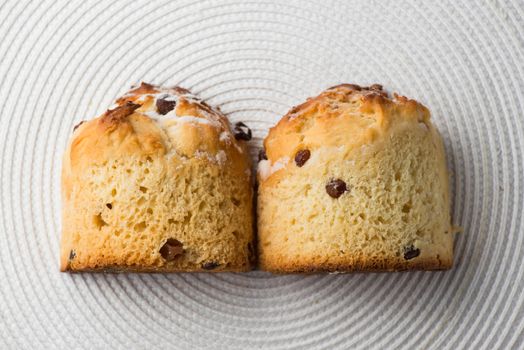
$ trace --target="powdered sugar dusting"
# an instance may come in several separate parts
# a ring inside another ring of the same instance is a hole
[[[272,174],[281,169],[285,167],[289,162],[290,157],[282,157],[272,164],[269,160],[261,160],[258,164],[258,173],[261,179],[264,180],[271,176]]]
[[[150,118],[156,120],[161,117],[163,117],[155,110],[149,110],[144,112],[142,112]]]
[[[184,123],[203,124],[212,125],[217,126],[214,122],[207,119],[194,116],[186,115],[185,116],[181,116],[171,119],[179,123]]]
[[[229,143],[231,142],[231,134],[227,131],[222,131],[219,136],[219,141]]]
[[[215,157],[217,162],[219,165],[223,165],[225,164],[227,160],[227,156],[225,152],[222,150],[220,150],[216,155]]]
[[[169,94],[164,94],[164,96],[162,98],[167,101],[178,101],[178,96]]]
[[[204,151],[199,150],[195,152],[195,156],[198,158],[204,158],[208,160],[212,163],[218,164],[218,165],[222,166],[226,164],[227,160],[227,156],[224,150],[222,150],[218,151],[216,155],[214,156],[209,153]]]

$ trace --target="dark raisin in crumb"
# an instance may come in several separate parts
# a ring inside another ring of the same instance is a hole
[[[82,125],[85,121],[81,121],[75,125],[73,129],[73,131],[76,131],[77,128]]]
[[[73,260],[76,256],[76,254],[75,250],[71,250],[69,256],[69,260]]]
[[[252,131],[244,123],[240,122],[237,122],[234,127],[234,131],[235,139],[239,140],[243,140],[247,141],[251,140],[252,136]]]
[[[411,245],[404,247],[404,258],[405,260],[409,260],[419,256],[420,254],[420,249],[416,248],[412,245]]]
[[[307,149],[303,149],[305,150],[300,150],[296,153],[295,158],[295,162],[298,167],[301,167],[307,162],[311,155],[311,152]]]
[[[348,191],[348,189],[345,182],[339,179],[332,179],[326,184],[325,189],[326,187],[326,192],[333,198],[339,198],[344,192]]]
[[[106,207],[111,210],[112,208],[112,204],[110,203],[106,203]]]
[[[202,264],[202,268],[206,270],[212,270],[220,266],[220,264],[216,262],[209,262]]]
[[[258,159],[259,161],[264,160],[268,160],[267,155],[264,149],[261,149],[258,154]]]
[[[162,257],[167,261],[171,261],[182,254],[184,253],[183,245],[181,242],[175,239],[171,238],[169,238],[166,242],[160,249],[159,251]]]
[[[157,99],[156,104],[157,109],[159,114],[164,115],[174,109],[176,105],[176,101],[166,100],[167,97],[165,97]]]

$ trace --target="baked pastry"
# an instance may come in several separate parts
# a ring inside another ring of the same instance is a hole
[[[258,218],[259,260],[261,269],[276,272],[356,271],[361,270],[447,269],[453,265],[453,228],[450,223],[450,205],[446,164],[443,144],[438,132],[431,122],[428,109],[416,101],[396,95],[391,99],[379,84],[366,87],[349,84],[343,84],[331,88],[293,109],[272,128],[264,142],[265,151],[258,167]]]
[[[77,126],[64,156],[62,174],[63,226],[61,245],[61,271],[81,271],[90,270],[151,272],[194,271],[250,271],[253,260],[253,199],[250,161],[244,140],[249,139],[252,132],[241,122],[232,128],[223,114],[212,108],[184,88],[164,88],[143,83],[116,101],[116,106],[97,118]]]

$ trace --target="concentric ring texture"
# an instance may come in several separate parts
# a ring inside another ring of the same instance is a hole
[[[524,5],[523,1],[238,1],[140,1],[64,0],[14,1],[0,2],[0,348],[96,349],[197,348],[222,349],[272,348],[277,349],[411,349],[504,349],[524,347]],[[181,84],[220,108],[234,121],[243,121],[254,130],[253,155],[269,129],[290,107],[336,83],[381,83],[388,89],[419,100],[429,107],[445,141],[451,175],[454,223],[465,228],[456,238],[455,268],[447,272],[412,272],[389,274],[313,275],[275,276],[267,273],[142,275],[132,274],[65,274],[57,272],[60,229],[60,179],[61,157],[74,124],[100,114],[132,84],[142,81],[163,84]]]

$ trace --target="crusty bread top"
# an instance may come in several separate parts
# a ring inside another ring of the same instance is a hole
[[[334,147],[345,146],[353,149],[372,142],[385,133],[393,126],[400,126],[403,121],[420,123],[423,128],[434,129],[429,121],[430,114],[427,108],[418,102],[396,94],[392,98],[383,90],[381,85],[375,84],[368,87],[363,87],[353,84],[342,84],[330,88],[313,98],[309,98],[306,102],[291,109],[270,131],[264,142],[264,147],[267,160],[262,160],[259,164],[259,175],[262,181],[284,167],[296,154],[301,149],[312,151],[321,147]]]
[[[245,143],[237,140],[238,133],[243,131],[236,129],[234,134],[227,118],[217,109],[212,108],[185,89],[180,87],[167,88],[143,83],[138,87],[131,90],[116,101],[114,108],[109,109],[99,117],[79,124],[75,128],[71,142],[65,153],[62,170],[63,196],[69,196],[71,190],[72,172],[81,173],[94,165],[101,165],[109,161],[123,157],[160,157],[168,160],[174,157],[181,160],[193,158],[207,159],[211,162],[225,166],[226,162],[231,171],[239,176],[251,176],[248,153]],[[173,109],[163,115],[159,113],[157,102],[161,99],[177,103]]]
[[[237,141],[227,119],[219,110],[212,108],[185,89],[180,87],[166,88],[143,83],[139,87],[132,90],[117,100],[114,108],[108,110],[101,116],[90,121],[81,123],[75,131],[71,145],[71,153],[69,159],[74,162],[71,166],[78,169],[124,156],[165,156],[169,158],[175,155],[182,158],[205,158],[215,163],[224,163],[227,157],[231,157],[234,164],[241,163],[244,167],[246,150],[244,143]],[[173,109],[160,114],[158,104],[159,99],[173,104]]]

